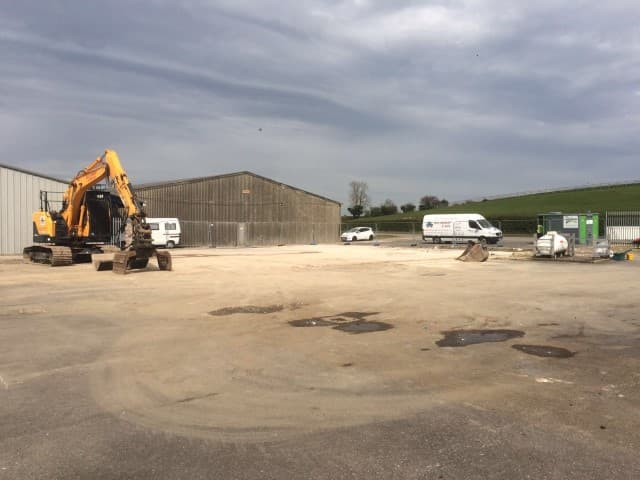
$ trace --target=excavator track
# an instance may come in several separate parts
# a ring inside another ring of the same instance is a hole
[[[23,258],[27,261],[31,263],[49,264],[51,266],[67,266],[73,264],[73,256],[71,248],[62,246],[33,246],[23,249]]]

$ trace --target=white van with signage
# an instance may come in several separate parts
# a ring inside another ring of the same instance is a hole
[[[423,231],[423,240],[430,240],[434,243],[441,243],[445,241],[458,242],[465,242],[472,240],[482,243],[497,243],[502,237],[502,231],[492,226],[482,215],[476,214],[428,214],[423,217],[422,229]]]
[[[150,225],[152,233],[152,243],[156,246],[164,246],[167,248],[173,248],[181,243],[181,228],[179,220],[176,218],[146,218],[146,223]]]

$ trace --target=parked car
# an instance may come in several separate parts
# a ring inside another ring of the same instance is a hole
[[[355,227],[341,234],[341,240],[344,241],[372,240],[375,238],[375,234],[371,227]]]

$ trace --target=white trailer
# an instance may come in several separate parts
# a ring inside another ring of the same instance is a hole
[[[178,218],[146,218],[146,222],[150,225],[152,234],[152,244],[158,246],[164,246],[167,248],[173,248],[181,243],[181,226]]]
[[[434,243],[441,243],[445,241],[458,242],[467,242],[471,240],[483,243],[497,243],[502,237],[502,231],[494,227],[481,214],[428,214],[423,217],[422,229],[423,231],[423,240],[430,240]]]

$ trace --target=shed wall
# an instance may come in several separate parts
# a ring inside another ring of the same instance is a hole
[[[0,165],[0,254],[16,254],[21,253],[23,248],[33,243],[32,213],[40,208],[39,196],[41,190],[49,191],[62,192],[67,188],[67,184],[9,168]]]
[[[335,242],[339,237],[340,205],[336,202],[263,178],[247,174],[239,174],[136,189],[138,196],[146,202],[148,215],[155,217],[176,217],[180,219],[183,231],[183,242],[188,245],[205,245],[226,246],[319,243]]]

